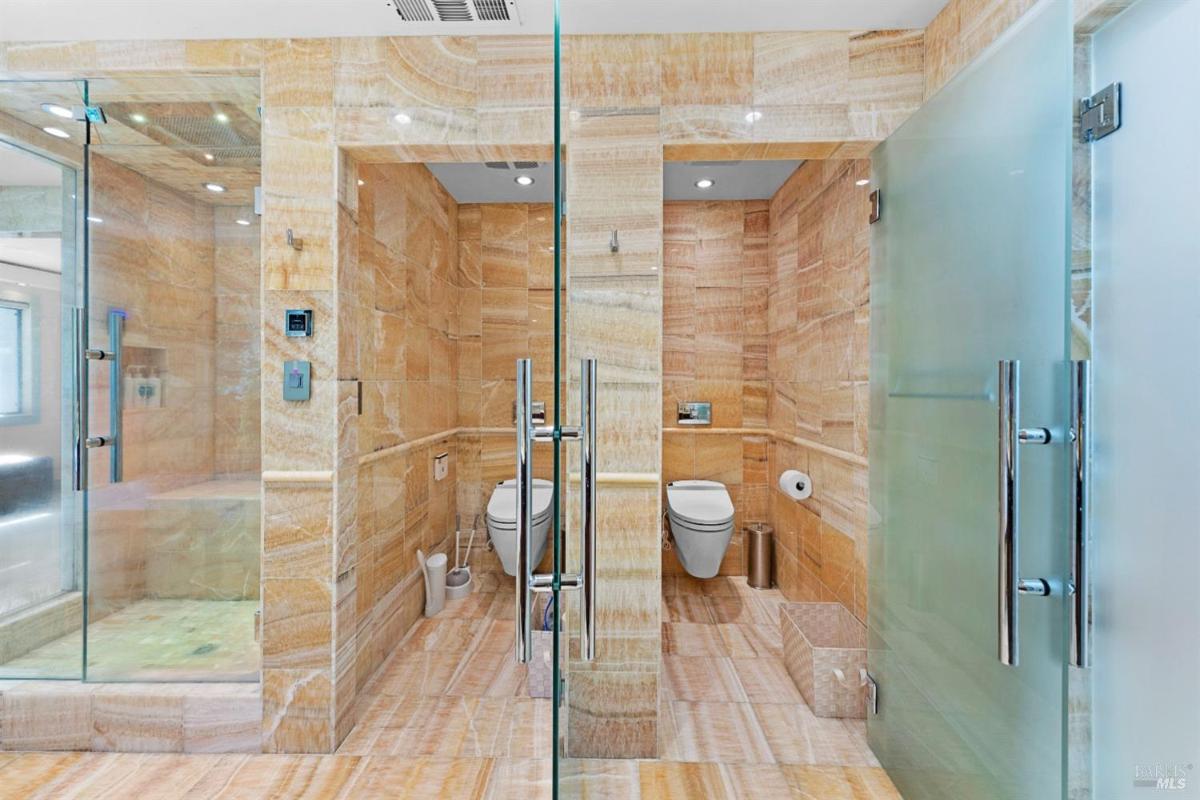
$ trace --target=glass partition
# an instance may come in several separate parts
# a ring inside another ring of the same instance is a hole
[[[258,622],[260,557],[260,228],[255,196],[261,165],[258,78],[236,76],[137,77],[92,81],[90,102],[104,110],[105,123],[94,125],[89,155],[89,344],[112,355],[90,366],[90,433],[107,437],[105,446],[89,450],[87,673],[88,681],[256,681],[259,668]]]
[[[879,687],[879,713],[868,716],[869,744],[906,798],[1053,798],[1062,796],[1066,620],[1063,594],[1068,536],[1067,448],[1052,435],[1049,445],[1025,444],[1016,428],[1064,430],[1067,421],[1069,163],[1072,23],[1070,2],[1044,0],[892,135],[873,155],[873,187],[882,193],[882,217],[872,228],[871,315],[869,665]],[[1032,581],[1019,593],[1017,579]]]
[[[82,527],[80,495],[72,491],[72,308],[80,301],[82,284],[80,240],[83,206],[79,200],[87,125],[80,119],[86,87],[80,82],[0,82],[0,678],[80,678],[82,665]]]
[[[1200,76],[1200,3],[1195,0],[1141,0],[1096,32],[1091,41],[1091,93],[1119,81],[1125,102],[1120,130],[1091,144],[1094,275],[1093,338],[1092,626],[1093,796],[1098,800],[1147,796],[1200,798],[1200,645],[1198,639],[1200,541],[1197,532],[1200,473],[1195,462],[1200,433],[1195,411],[1200,379],[1196,366],[1200,329],[1195,303],[1200,294],[1200,241],[1194,192],[1200,161],[1191,132],[1200,120],[1195,104],[1179,102],[1179,76]]]

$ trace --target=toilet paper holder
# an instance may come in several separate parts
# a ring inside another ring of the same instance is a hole
[[[798,470],[786,470],[779,476],[779,488],[787,495],[793,499],[799,501],[808,499],[812,494],[812,480],[809,475]]]

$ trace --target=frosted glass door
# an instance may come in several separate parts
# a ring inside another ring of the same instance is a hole
[[[1200,430],[1195,411],[1200,391],[1200,315],[1200,227],[1195,195],[1200,165],[1194,134],[1200,115],[1195,103],[1181,102],[1180,88],[1200,83],[1200,0],[1142,0],[1097,33],[1093,41],[1093,88],[1121,81],[1124,101],[1122,129],[1093,145],[1094,212],[1093,487],[1093,681],[1095,800],[1147,797],[1200,798],[1200,562],[1200,468],[1197,464]]]
[[[1019,464],[1019,575],[1047,579],[1056,591],[1049,597],[1023,595],[1017,599],[1019,664],[1005,666],[998,657],[998,457],[998,361],[1019,360],[1021,425],[1061,431],[1067,418],[1069,165],[1071,90],[1071,8],[1064,0],[1044,0],[874,152],[874,180],[883,197],[882,219],[873,226],[871,399],[870,668],[880,687],[879,715],[868,717],[869,742],[906,799],[1050,800],[1062,796],[1065,612],[1062,591],[1067,549],[1068,452],[1062,441],[1015,448]]]

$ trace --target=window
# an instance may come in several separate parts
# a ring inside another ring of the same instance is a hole
[[[0,299],[0,416],[9,418],[32,415],[31,364],[30,306],[26,303]]]

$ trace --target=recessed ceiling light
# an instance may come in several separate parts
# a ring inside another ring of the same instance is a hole
[[[870,179],[861,179],[855,182],[857,186],[865,186],[870,183]]]
[[[43,127],[42,130],[46,133],[57,138],[63,139],[67,139],[71,138],[69,133],[57,127]]]
[[[211,153],[204,153],[204,158],[206,161],[210,161],[210,162],[215,160],[215,156]]]
[[[701,178],[695,182],[695,186],[700,189],[705,190],[710,188],[715,185],[715,181],[710,178]]]
[[[230,119],[228,115],[223,112],[219,112],[214,115],[214,118],[218,123],[225,124],[229,123]]]
[[[147,122],[147,118],[144,114],[138,113],[132,113],[129,118],[132,122],[139,124],[144,124]]]
[[[357,185],[361,187],[365,185],[366,181],[362,179],[358,179],[357,181]]]
[[[518,184],[522,186],[529,186],[535,184],[535,178],[525,175],[520,175],[513,179]]]
[[[55,116],[65,119],[73,119],[74,115],[73,111],[66,107],[52,103],[43,103],[41,106],[42,110]]]
[[[405,113],[401,112],[393,116],[394,121],[402,125],[409,125],[412,121],[412,117]]]
[[[204,188],[205,188],[211,192],[218,193],[222,193],[226,191],[226,187],[220,184],[210,182],[204,184]]]
[[[98,224],[103,223],[103,219],[95,216],[89,216],[85,219],[89,222]]]
[[[763,114],[761,111],[753,110],[745,114],[746,121],[750,123],[754,123],[762,118]]]
[[[252,223],[248,220],[240,218],[235,220],[236,224],[243,226],[248,226]]]

